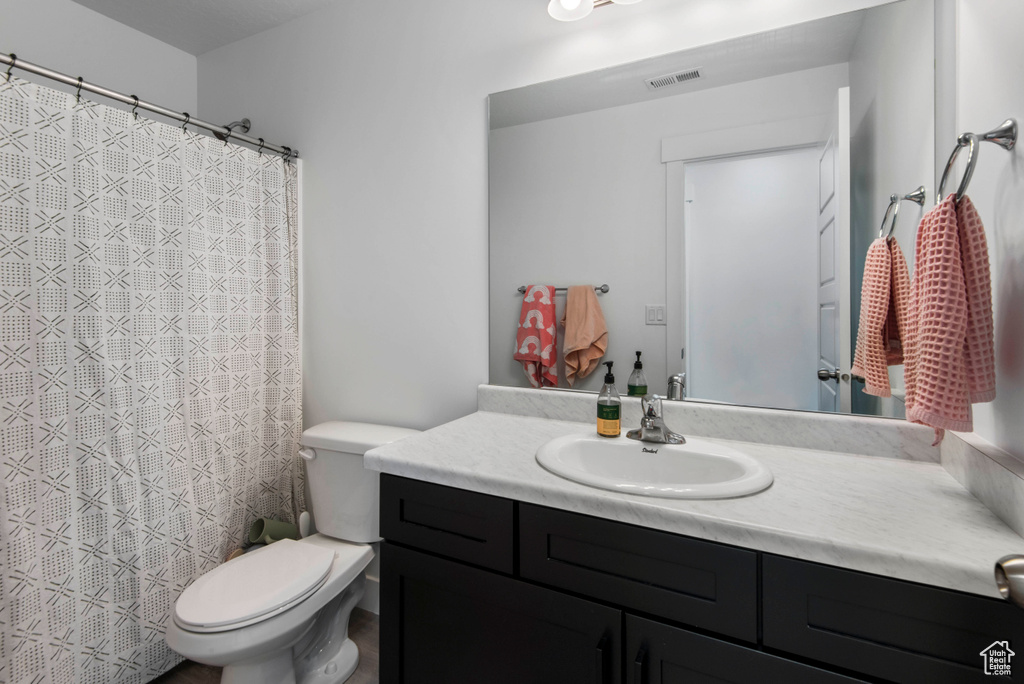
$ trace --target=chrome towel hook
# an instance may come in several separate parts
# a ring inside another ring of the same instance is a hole
[[[991,142],[999,145],[1007,150],[1012,150],[1016,142],[1018,134],[1018,126],[1016,120],[1011,118],[1006,120],[998,127],[979,136],[971,132],[967,132],[959,136],[957,143],[947,163],[939,185],[936,203],[942,203],[944,189],[948,176],[954,165],[960,149],[964,147],[968,147],[968,155],[965,171],[956,193],[955,199],[956,203],[960,202],[965,194],[974,172],[978,156],[977,145],[979,141]]]

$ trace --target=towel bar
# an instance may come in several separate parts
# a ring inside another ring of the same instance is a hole
[[[603,284],[599,286],[594,286],[594,290],[602,293],[608,293],[610,289],[607,284]],[[527,286],[523,285],[518,287],[517,291],[521,294],[525,294],[527,291]],[[556,287],[553,289],[557,292],[566,292],[568,289],[568,287]]]

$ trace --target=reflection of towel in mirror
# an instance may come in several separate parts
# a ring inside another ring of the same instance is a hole
[[[878,238],[870,245],[866,258],[861,297],[861,306],[854,363],[851,373],[865,377],[865,393],[882,397],[892,396],[887,366],[901,364],[904,359],[903,340],[906,334],[906,320],[909,303],[910,283],[906,261],[895,239]]]
[[[570,386],[574,386],[575,381],[586,377],[597,368],[607,348],[608,333],[605,321],[594,288],[590,286],[573,286],[568,289],[565,312],[562,322],[565,327],[563,350],[566,378]]]
[[[994,333],[989,259],[984,229],[970,198],[964,197],[957,207],[951,195],[924,216],[919,226],[915,254],[915,271],[908,317],[910,340],[906,365],[907,389],[906,403],[908,420],[935,427],[938,444],[944,429],[970,432],[974,428],[969,404],[991,401],[995,398]]]
[[[554,286],[532,285],[527,287],[523,300],[516,340],[516,349],[513,358],[522,363],[526,375],[533,387],[557,386],[556,357],[556,337],[557,333]]]

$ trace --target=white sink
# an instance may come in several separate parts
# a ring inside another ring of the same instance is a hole
[[[768,468],[752,457],[732,447],[708,440],[688,437],[685,445],[672,445],[645,443],[625,438],[604,438],[591,433],[562,436],[549,441],[539,448],[535,458],[546,469],[559,476],[596,488],[654,497],[685,499],[709,499],[737,497],[760,492],[772,484],[774,477]]]

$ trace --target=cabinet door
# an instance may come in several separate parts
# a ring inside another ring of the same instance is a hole
[[[1007,602],[766,554],[763,559],[763,645],[895,682],[941,684],[1001,681],[1024,682],[1024,672],[1011,662],[1013,676],[995,677],[986,674],[986,657],[981,654],[992,647],[1014,648],[1024,643],[1024,613]]]
[[[484,682],[488,684],[618,684],[621,680],[621,611],[385,542],[381,549],[381,592],[380,681],[384,684],[446,684]]]
[[[780,682],[810,684],[854,684],[857,680],[751,649],[627,614],[626,631],[627,684],[763,684],[769,682]]]

